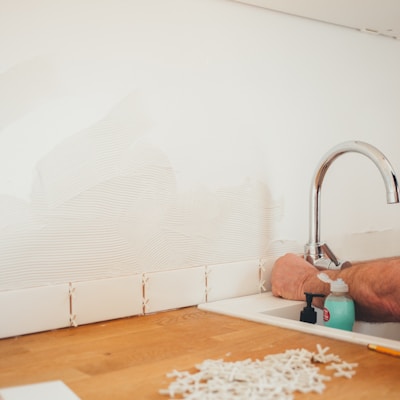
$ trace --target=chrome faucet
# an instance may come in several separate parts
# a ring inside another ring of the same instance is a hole
[[[367,156],[378,168],[383,178],[387,194],[387,203],[399,203],[399,188],[397,178],[391,164],[381,152],[373,146],[367,143],[359,141],[349,141],[340,144],[332,148],[322,159],[314,175],[311,188],[310,199],[310,216],[309,241],[305,246],[304,258],[309,262],[318,268],[325,269],[340,269],[352,265],[347,261],[341,261],[337,259],[326,243],[321,243],[320,238],[320,218],[321,214],[320,210],[321,190],[322,185],[325,175],[331,164],[336,158],[343,154],[350,152],[356,152]]]

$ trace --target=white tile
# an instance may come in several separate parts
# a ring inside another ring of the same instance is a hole
[[[207,266],[207,302],[229,298],[243,296],[257,293],[260,291],[259,284],[259,259],[253,260],[222,264]]]
[[[200,304],[205,301],[205,267],[196,267],[192,268],[171,270],[144,274],[145,313],[151,313],[153,312]]]
[[[0,338],[43,331],[66,327],[70,325],[69,318],[70,311],[69,298],[69,287],[67,283],[63,285],[47,286],[10,291],[0,292],[0,314],[2,320],[0,326]]]
[[[72,317],[74,324],[78,325],[108,320],[136,315],[143,313],[142,296],[142,274],[136,274],[136,275],[82,282],[75,282],[71,283]]]
[[[50,381],[41,383],[26,385],[5,388],[0,390],[0,399],[3,400],[74,400],[79,400],[79,397],[72,392],[62,381]]]

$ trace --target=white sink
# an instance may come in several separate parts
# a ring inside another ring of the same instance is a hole
[[[369,323],[356,321],[352,332],[327,327],[323,326],[322,315],[322,311],[316,308],[317,314],[317,324],[304,323],[299,321],[300,312],[305,307],[306,303],[301,301],[292,301],[274,297],[270,291],[264,293],[201,304],[198,307],[203,310],[231,316],[262,323],[300,331],[317,335],[364,345],[373,344],[388,347],[393,349],[400,350],[400,323]]]

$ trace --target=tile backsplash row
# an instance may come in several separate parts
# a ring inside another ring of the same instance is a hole
[[[0,338],[8,337],[108,320],[152,313],[228,298],[254,294],[265,290],[265,276],[269,274],[270,266],[269,260],[256,259],[230,263],[146,273],[107,279],[77,282],[67,284],[37,287],[18,290],[0,292],[0,313],[3,323],[0,328]]]

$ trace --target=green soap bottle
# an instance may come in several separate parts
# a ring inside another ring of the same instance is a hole
[[[330,282],[330,287],[331,293],[325,298],[323,313],[324,325],[328,327],[350,331],[352,331],[355,320],[355,309],[353,300],[348,293],[348,285],[340,278],[334,281],[329,278],[326,274],[321,273],[317,276],[325,282]]]

